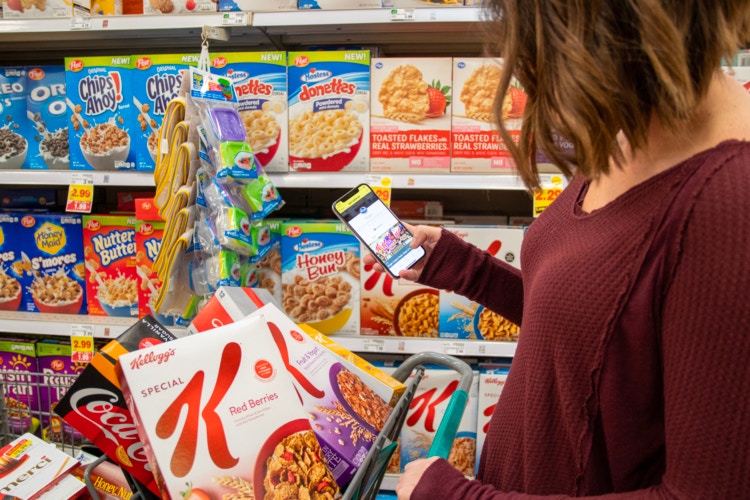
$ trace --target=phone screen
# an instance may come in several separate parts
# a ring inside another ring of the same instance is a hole
[[[411,248],[410,245],[413,235],[374,192],[369,186],[362,184],[348,193],[333,204],[333,209],[336,214],[369,249],[392,276],[398,277],[400,270],[410,268],[424,256],[426,251],[421,247]]]

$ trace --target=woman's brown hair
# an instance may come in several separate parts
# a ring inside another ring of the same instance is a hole
[[[609,171],[609,157],[618,162],[623,158],[616,136],[621,131],[634,149],[644,146],[652,113],[674,132],[690,117],[696,105],[705,94],[712,78],[724,59],[733,57],[739,47],[750,39],[750,2],[746,0],[487,0],[489,54],[503,58],[504,71],[495,101],[495,113],[501,135],[512,154],[524,183],[531,189],[539,188],[535,151],[540,150],[568,176],[577,171],[590,178]],[[519,143],[515,145],[502,123],[502,98],[508,90],[512,75],[522,84],[528,96]],[[556,144],[556,138],[572,142],[574,153],[564,152]]]

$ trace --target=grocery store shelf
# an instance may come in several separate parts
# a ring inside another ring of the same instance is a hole
[[[516,348],[516,342],[479,341],[475,340],[458,340],[443,338],[410,338],[400,337],[334,336],[333,339],[338,343],[353,352],[363,353],[406,354],[415,354],[421,352],[435,352],[458,356],[481,357],[498,357],[509,358],[514,356]]]
[[[0,331],[8,333],[61,336],[66,337],[70,336],[79,325],[87,325],[93,327],[93,334],[95,338],[114,338],[123,332],[134,323],[134,318],[111,317],[23,312],[0,311]]]
[[[143,186],[154,187],[153,172],[120,172],[114,171],[110,172],[96,171],[26,170],[9,170],[1,169],[0,174],[2,178],[2,184],[7,185],[57,185],[62,186],[71,184],[74,175],[84,174],[91,177],[95,186]]]

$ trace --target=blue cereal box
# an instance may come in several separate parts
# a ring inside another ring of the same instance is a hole
[[[199,54],[162,54],[160,55],[144,55],[134,56],[134,68],[132,72],[133,108],[133,113],[137,120],[137,127],[131,128],[131,135],[136,152],[137,170],[142,171],[154,171],[157,146],[158,128],[162,122],[168,103],[178,95],[182,79],[182,71],[197,65]]]
[[[281,224],[282,305],[285,312],[295,322],[308,324],[323,334],[359,334],[360,245],[355,236],[341,223],[335,221],[287,220]]]
[[[285,52],[240,52],[232,53],[212,54],[212,71],[217,74],[229,77],[233,82],[239,105],[238,109],[247,133],[246,142],[250,144],[259,163],[268,172],[285,172],[289,170],[287,97],[287,58]]]
[[[219,0],[218,5],[219,11],[227,12],[238,11],[265,12],[297,11],[297,0]]]
[[[303,172],[338,171],[369,171],[370,145],[370,52],[365,50],[353,51],[320,51],[292,52],[288,54],[289,108],[289,149],[291,170]]]
[[[63,66],[39,66],[27,68],[27,113],[29,129],[29,152],[25,167],[32,169],[48,169],[61,170],[70,168],[70,163],[68,133],[68,109],[66,101],[65,70]]]
[[[81,216],[76,214],[29,214],[20,217],[19,242],[24,273],[22,284],[29,291],[25,310],[32,312],[71,314],[86,314],[85,283],[85,273]]]
[[[71,170],[134,170],[136,163],[136,153],[131,135],[137,130],[132,103],[132,95],[131,75],[133,58],[129,56],[96,56],[92,57],[65,57],[67,102],[69,107],[68,114],[72,129],[70,136],[70,152]]]
[[[20,280],[24,272],[18,245],[19,217],[13,214],[0,214],[0,311],[15,311],[24,309],[26,293]]]
[[[26,68],[0,68],[0,169],[15,169],[22,168],[26,161],[29,147],[28,140],[26,112]]]

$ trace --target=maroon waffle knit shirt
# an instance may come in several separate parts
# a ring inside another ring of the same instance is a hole
[[[530,226],[521,250],[522,273],[444,231],[419,280],[434,287],[456,291],[521,324],[521,335],[511,370],[490,425],[482,453],[477,480],[469,480],[441,459],[429,467],[415,488],[411,499],[522,499],[600,496],[628,499],[750,499],[750,190],[750,142],[726,141],[639,184],[602,208],[586,214],[579,206],[588,184],[576,177],[555,202]]]

